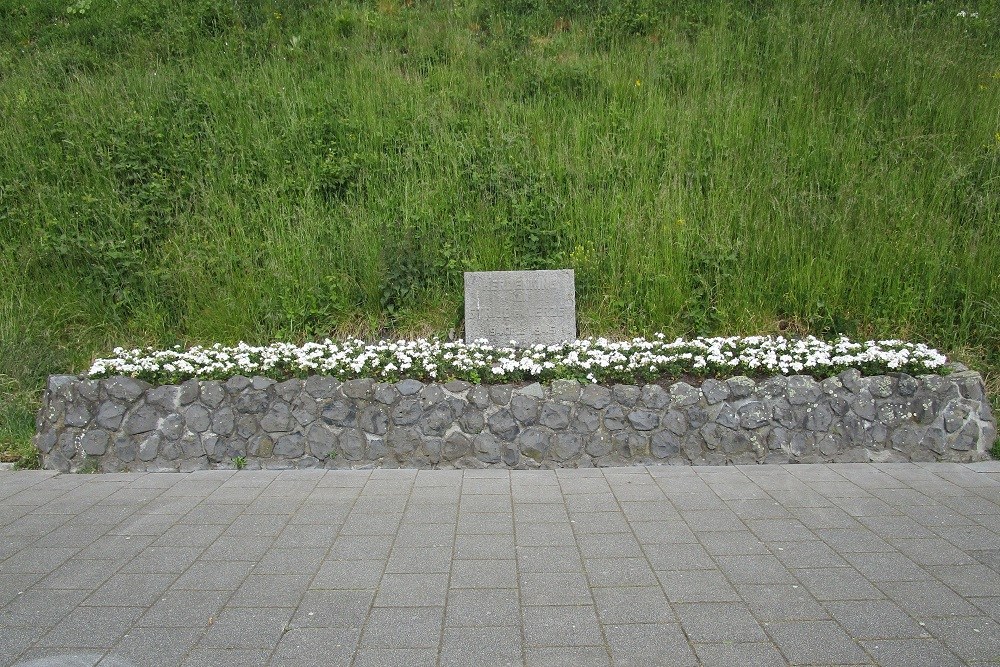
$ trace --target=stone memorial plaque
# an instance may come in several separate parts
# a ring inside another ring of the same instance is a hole
[[[576,339],[575,277],[573,269],[557,270],[478,272],[465,272],[465,341],[470,342],[485,338],[493,345],[508,345],[513,339],[518,345],[551,344]]]

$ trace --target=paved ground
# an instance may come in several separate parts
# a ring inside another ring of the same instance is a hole
[[[671,467],[541,472],[471,471],[316,471],[58,476],[45,472],[0,473],[0,665],[236,665],[471,666],[610,665],[962,665],[1000,661],[1000,466],[947,464],[825,465],[687,468]]]

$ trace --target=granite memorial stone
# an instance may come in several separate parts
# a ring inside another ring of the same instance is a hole
[[[483,338],[496,345],[505,345],[514,340],[518,345],[551,344],[576,339],[575,278],[573,269],[555,270],[486,272],[465,272],[465,339],[467,343]]]

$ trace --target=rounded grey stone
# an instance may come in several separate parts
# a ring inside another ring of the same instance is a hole
[[[385,405],[392,405],[400,396],[399,392],[393,384],[387,383],[376,383],[373,388],[375,401]]]
[[[184,412],[187,428],[191,431],[197,433],[201,433],[208,430],[211,425],[211,416],[208,410],[204,407],[198,404],[194,404],[187,408]]]
[[[729,398],[729,388],[724,383],[712,378],[706,378],[701,385],[701,391],[704,396],[706,401],[709,405],[713,405]]]
[[[230,394],[236,394],[240,393],[251,386],[251,380],[244,376],[238,375],[230,378],[223,383],[223,387],[226,392]]]
[[[604,427],[610,431],[618,431],[626,428],[627,422],[627,418],[624,411],[621,406],[615,404],[610,406],[605,410],[603,419]]]
[[[502,406],[506,406],[510,401],[512,393],[512,388],[508,385],[493,385],[489,387],[488,392],[492,403]]]
[[[110,436],[106,431],[100,430],[88,430],[81,436],[81,446],[84,452],[89,456],[100,456],[104,455],[110,442]]]
[[[315,423],[308,429],[306,438],[309,450],[312,455],[319,459],[326,459],[335,449],[338,443],[338,433],[327,425],[322,423]]]
[[[130,403],[138,399],[151,385],[143,381],[132,378],[124,377],[115,377],[103,381],[107,394],[113,398]]]
[[[732,405],[727,403],[722,406],[719,412],[714,419],[715,423],[726,428],[734,429],[739,426],[739,418],[736,410]]]
[[[612,389],[612,395],[615,401],[619,404],[626,407],[631,407],[635,406],[639,399],[641,394],[640,388],[633,385],[615,385]]]
[[[482,385],[477,385],[468,391],[467,398],[470,403],[480,409],[488,408],[491,403],[488,389]]]
[[[470,453],[472,449],[471,440],[467,435],[459,432],[452,432],[445,437],[442,451],[442,455],[445,460],[454,461]]]
[[[586,453],[591,456],[596,457],[606,456],[611,452],[612,444],[611,436],[605,432],[597,432],[588,436],[586,440]]]
[[[682,411],[671,409],[663,416],[662,424],[665,428],[674,434],[679,436],[684,435],[688,428],[688,421],[685,415]]]
[[[663,387],[653,384],[642,386],[640,397],[640,401],[643,406],[649,409],[659,411],[666,407],[670,402],[670,395]]]
[[[516,440],[517,445],[524,456],[540,461],[545,458],[549,450],[551,436],[552,432],[545,428],[537,426],[532,426],[523,430],[518,436]]]
[[[124,420],[123,429],[126,435],[133,435],[153,431],[157,427],[159,420],[158,414],[153,407],[146,405],[142,405]]]
[[[365,458],[370,461],[376,461],[387,456],[389,452],[384,437],[366,436]]]
[[[867,379],[868,389],[873,396],[880,398],[886,398],[890,396],[894,393],[895,382],[893,378],[886,376],[874,376]]]
[[[185,428],[185,419],[181,414],[175,412],[165,417],[160,423],[159,430],[162,435],[169,440],[177,440],[183,435]]]
[[[473,449],[477,458],[486,463],[496,463],[500,462],[502,445],[499,439],[489,432],[484,432],[476,436],[473,440]]]
[[[518,396],[522,396],[531,397],[537,399],[543,399],[545,395],[544,389],[540,383],[535,382],[522,387],[515,389],[513,393],[515,397]]]
[[[460,427],[465,433],[474,434],[480,433],[485,427],[485,417],[481,411],[469,405],[462,413],[458,421]]]
[[[490,432],[505,441],[512,441],[517,435],[520,429],[513,417],[509,409],[503,408],[492,414],[487,420],[487,422]]]
[[[134,461],[136,457],[136,445],[131,439],[124,437],[119,437],[114,440],[114,455],[120,460],[126,462]]]
[[[601,414],[595,409],[586,405],[581,404],[574,406],[571,417],[570,427],[574,432],[585,433],[593,433],[600,429],[601,425]]]
[[[232,433],[235,427],[235,415],[231,408],[225,407],[216,410],[212,417],[211,430],[218,435],[228,435]]]
[[[637,456],[642,456],[649,453],[649,442],[650,440],[648,435],[625,432],[621,432],[611,435],[613,451],[627,459]]]
[[[418,423],[422,433],[429,436],[442,436],[453,423],[453,416],[450,409],[447,405],[442,403],[435,406],[423,414]]]
[[[511,414],[521,425],[532,425],[538,420],[539,412],[539,400],[529,395],[516,394],[511,398],[510,407]]]
[[[669,391],[671,395],[671,403],[673,407],[685,407],[697,404],[700,400],[701,396],[701,391],[684,382],[679,382],[672,385]]]
[[[444,443],[442,438],[438,437],[426,437],[422,439],[419,451],[425,457],[432,463],[436,463],[440,462]]]
[[[272,454],[275,456],[286,458],[296,458],[302,456],[305,450],[305,439],[300,433],[291,433],[279,437],[275,443]]]
[[[452,380],[444,384],[444,388],[449,392],[456,394],[462,394],[472,387],[472,384],[466,381],[460,380]]]
[[[353,426],[355,422],[355,406],[352,401],[345,399],[334,399],[325,404],[321,412],[321,417],[326,423],[337,426]]]
[[[677,455],[680,451],[680,441],[677,435],[669,431],[662,430],[652,434],[650,445],[651,454],[655,457],[661,459],[665,459]]]
[[[179,392],[178,397],[180,406],[185,406],[193,402],[198,399],[200,392],[200,387],[199,382],[195,377],[184,382],[179,385]]]
[[[273,454],[274,442],[270,435],[262,434],[250,438],[248,451],[251,455],[263,458],[268,458]]]
[[[405,398],[393,407],[391,417],[393,424],[401,426],[413,424],[417,422],[423,413],[423,408],[418,398]]]
[[[756,401],[752,401],[741,406],[737,412],[739,417],[739,424],[742,428],[749,429],[758,429],[768,424],[771,418],[770,409],[762,402]]]
[[[260,420],[260,426],[263,431],[269,433],[277,433],[287,431],[291,429],[291,412],[288,405],[284,403],[276,403],[271,406]]]
[[[370,378],[363,378],[361,379],[354,379],[345,381],[341,387],[341,391],[346,397],[354,399],[368,399],[372,397],[374,380]]]
[[[337,397],[340,387],[340,382],[333,377],[316,375],[306,378],[303,386],[304,392],[315,399],[329,399]]]
[[[96,417],[96,424],[102,428],[112,430],[116,430],[120,427],[125,411],[125,407],[117,403],[108,401],[101,404]]]
[[[81,427],[85,426],[89,423],[92,416],[88,405],[82,401],[73,401],[67,408],[64,418],[64,422],[67,426],[76,427]]]
[[[152,433],[141,440],[138,449],[138,458],[146,462],[151,461],[157,457],[162,440],[160,433]]]
[[[389,449],[397,455],[406,455],[412,453],[420,448],[421,437],[419,433],[415,428],[409,427],[396,428],[391,430],[386,437],[386,442]]]
[[[552,400],[571,402],[575,402],[580,398],[581,392],[581,388],[579,384],[576,380],[568,379],[556,379],[551,384],[551,391],[550,396]]]
[[[634,429],[641,431],[650,431],[656,428],[659,424],[660,420],[658,415],[654,412],[643,410],[638,410],[628,413],[628,419]]]
[[[789,376],[786,381],[786,398],[791,405],[804,405],[814,403],[819,397],[822,392],[821,387],[813,377],[801,375]]]
[[[364,434],[358,429],[352,428],[342,430],[337,438],[339,449],[347,460],[352,461],[363,460],[366,446],[366,439]],[[406,451],[412,451],[412,448]]]
[[[215,408],[219,406],[225,398],[225,392],[219,382],[215,381],[206,381],[201,383],[200,392],[201,401],[210,408]]]
[[[612,393],[610,389],[604,386],[592,384],[588,384],[583,387],[581,391],[580,402],[588,406],[598,410],[602,410],[612,403]]]
[[[370,405],[363,408],[357,415],[357,422],[359,427],[366,432],[375,435],[384,435],[387,431],[389,419],[384,409],[378,405]]]
[[[291,403],[297,399],[303,391],[304,385],[303,380],[294,378],[278,383],[274,384],[274,394],[287,403]]]
[[[248,389],[239,395],[234,402],[235,409],[239,412],[256,414],[266,411],[269,402],[269,398],[264,390]]]
[[[541,425],[557,431],[565,429],[569,426],[571,411],[571,406],[564,404],[546,402],[542,406],[539,422]]]
[[[562,461],[566,461],[576,457],[583,453],[584,441],[584,436],[577,433],[555,433],[551,439],[551,455],[557,460]]]
[[[418,393],[424,386],[423,382],[413,379],[406,379],[396,383],[396,388],[402,396],[410,396]]]
[[[319,405],[317,401],[309,395],[305,393],[300,393],[291,404],[291,414],[293,419],[301,426],[305,426],[317,420],[320,412]]]

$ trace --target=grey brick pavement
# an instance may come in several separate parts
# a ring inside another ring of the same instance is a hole
[[[415,666],[790,665],[983,665],[1000,663],[1000,465],[986,464],[862,464],[726,467],[672,467],[539,471],[209,471],[184,474],[59,475],[48,472],[0,472],[0,666],[292,665]]]

